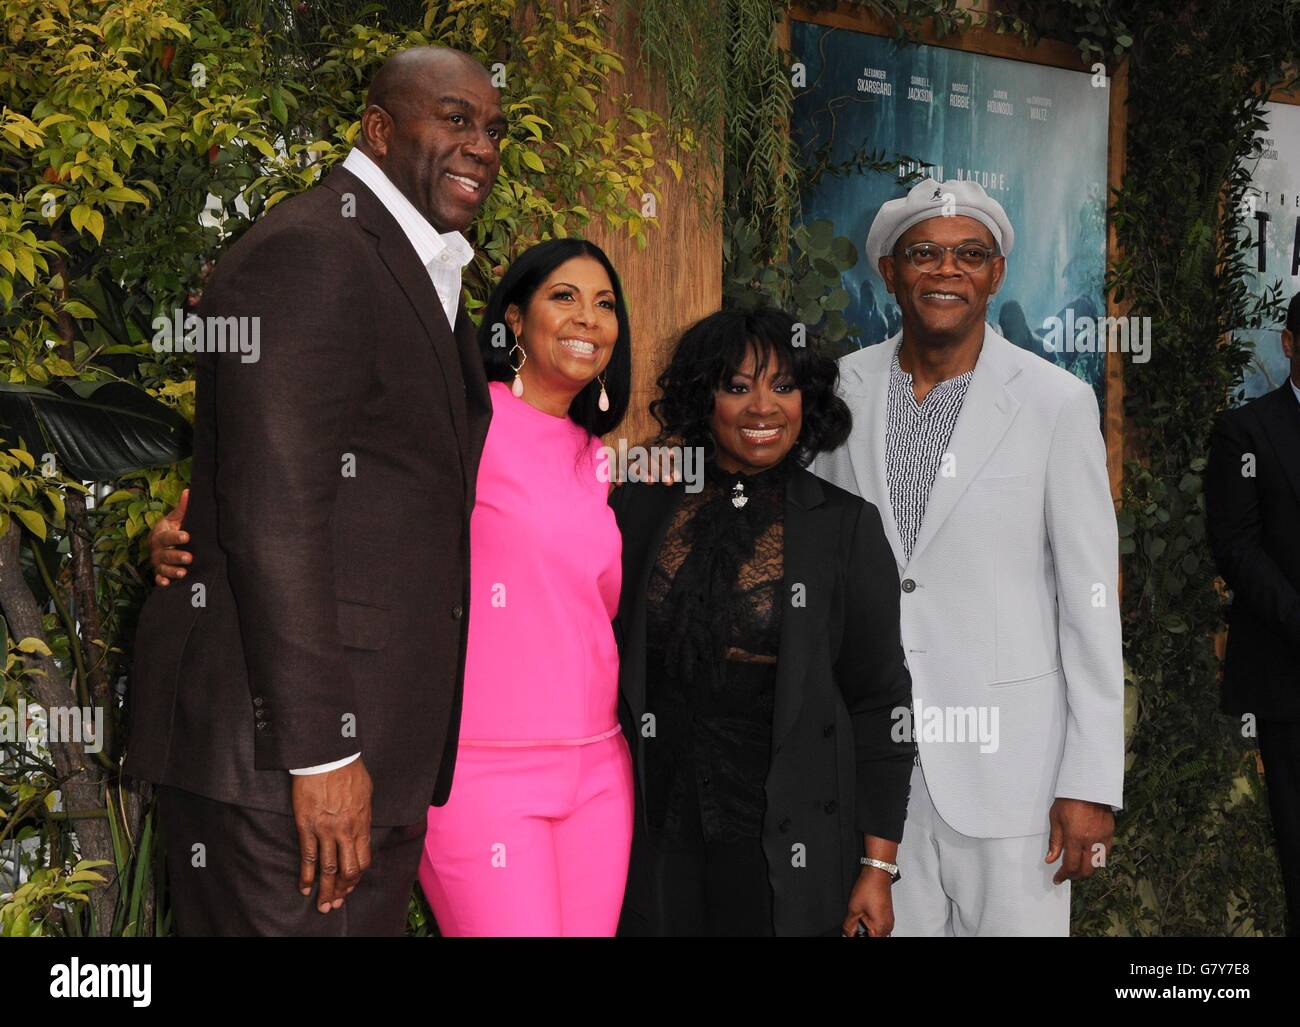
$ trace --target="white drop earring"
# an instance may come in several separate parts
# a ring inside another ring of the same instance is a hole
[[[599,381],[601,388],[600,394],[598,400],[598,408],[603,412],[607,412],[610,408],[610,403],[606,389],[603,376],[598,376],[597,380]]]
[[[520,373],[527,357],[526,353],[519,344],[522,337],[516,336],[516,340],[508,354],[510,365],[515,374],[511,389],[513,395],[518,398],[522,398],[524,391],[524,384]],[[513,363],[516,351],[518,352],[518,364]]]

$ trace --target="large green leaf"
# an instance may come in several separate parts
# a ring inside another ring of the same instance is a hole
[[[124,382],[92,382],[61,380],[46,386],[0,383],[0,429],[11,446],[21,438],[38,461],[46,452],[55,454],[60,471],[74,478],[99,481],[113,479],[133,470],[179,462],[190,454],[191,428],[181,415],[137,386]]]

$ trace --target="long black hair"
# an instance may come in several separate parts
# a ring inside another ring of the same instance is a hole
[[[597,406],[601,385],[595,379],[574,397],[568,412],[569,418],[592,435],[603,435],[618,425],[625,415],[630,399],[632,357],[630,324],[619,276],[601,248],[584,239],[572,237],[542,242],[527,249],[513,262],[489,298],[477,333],[487,380],[511,382],[516,374],[510,364],[509,353],[516,341],[504,315],[510,304],[525,312],[533,296],[555,269],[575,257],[588,256],[599,262],[608,274],[614,294],[618,336],[604,374],[609,411],[601,411]]]
[[[815,335],[786,312],[769,306],[751,310],[723,310],[709,315],[690,326],[680,338],[666,368],[657,380],[659,395],[649,406],[661,430],[657,441],[678,440],[689,446],[711,446],[709,423],[713,410],[716,391],[735,375],[753,349],[760,371],[775,354],[778,368],[792,377],[802,399],[802,427],[792,455],[804,467],[819,453],[835,449],[847,440],[852,424],[850,410],[836,392],[839,374],[837,362],[819,352]]]

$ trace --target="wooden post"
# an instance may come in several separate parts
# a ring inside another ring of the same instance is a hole
[[[605,441],[626,438],[630,444],[643,442],[658,431],[647,407],[656,394],[655,383],[680,332],[697,319],[720,308],[722,296],[722,219],[698,201],[697,183],[689,180],[689,170],[678,183],[662,159],[679,155],[660,149],[655,156],[667,180],[656,208],[658,227],[650,227],[648,244],[642,250],[621,231],[593,221],[586,236],[605,250],[620,275],[629,307],[633,339],[633,374],[631,403],[625,420]],[[625,74],[611,76],[609,95],[630,94],[636,105],[667,116],[665,88],[653,71],[639,66],[634,9],[626,4],[620,23],[614,20],[615,47],[624,58]],[[598,99],[600,116],[607,117],[614,111],[609,96]],[[717,188],[717,178],[705,184]],[[708,166],[708,158],[698,163]]]

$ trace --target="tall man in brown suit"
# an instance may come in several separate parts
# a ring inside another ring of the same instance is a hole
[[[158,784],[176,930],[183,934],[401,934],[430,804],[447,800],[456,752],[467,620],[469,515],[491,405],[472,326],[460,302],[460,269],[473,255],[463,236],[495,182],[505,126],[498,93],[485,70],[466,54],[443,48],[415,48],[396,55],[375,75],[355,150],[317,187],[276,207],[223,256],[201,303],[192,493],[186,517],[195,539],[187,577],[155,591],[141,615],[131,692],[132,732],[126,770]],[[260,327],[257,346],[221,353],[213,318]],[[392,573],[388,540],[401,539],[401,579]]]

